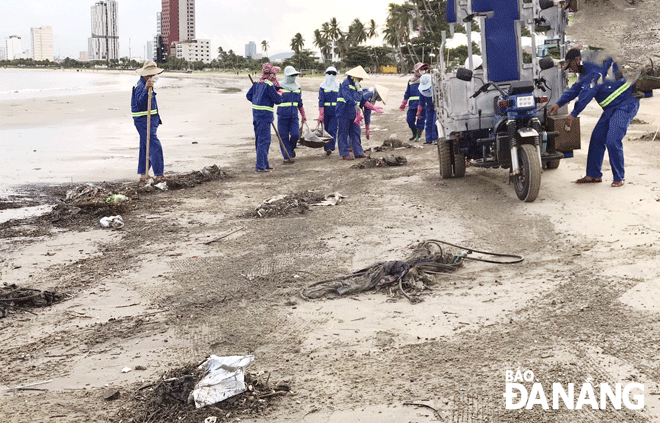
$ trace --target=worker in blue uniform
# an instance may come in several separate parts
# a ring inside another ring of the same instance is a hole
[[[425,114],[423,109],[418,111],[418,107],[424,107],[420,105],[419,82],[421,75],[429,69],[428,65],[420,62],[418,62],[414,67],[414,72],[413,76],[409,81],[404,95],[404,99],[400,107],[403,112],[408,104],[407,121],[408,125],[412,132],[412,137],[408,140],[413,141],[419,141],[425,125]]]
[[[432,79],[430,75],[426,74],[421,76],[419,85],[420,99],[420,104],[425,113],[425,144],[432,144],[437,143],[438,137],[436,123],[436,115],[433,102],[433,94]],[[418,110],[418,116],[421,116],[421,110]]]
[[[332,140],[324,146],[325,155],[329,155],[334,151],[337,137],[337,123],[336,112],[337,100],[339,93],[339,84],[336,79],[337,73],[337,69],[333,66],[326,68],[324,82],[320,85],[318,99],[318,106],[319,114],[318,121],[323,123],[324,129],[332,136]]]
[[[163,72],[163,69],[158,68],[155,62],[151,61],[147,61],[137,72],[141,77],[132,89],[131,108],[134,124],[138,132],[140,142],[138,164],[138,172],[141,182],[146,182],[148,178],[146,166],[147,130],[147,119],[150,119],[149,138],[149,166],[154,170],[154,181],[158,182],[163,179],[164,165],[162,146],[157,136],[157,128],[162,123],[158,110],[156,99],[156,93],[152,91],[150,117],[148,113],[149,88],[153,88],[156,79],[155,76]]]
[[[252,102],[253,124],[255,133],[256,161],[256,172],[268,172],[273,169],[269,166],[268,158],[268,153],[271,141],[271,126],[274,121],[274,105],[282,103],[282,96],[276,91],[280,88],[275,75],[279,72],[279,68],[269,63],[265,63],[262,67],[262,76],[260,80],[252,85],[246,95],[247,99]]]
[[[302,100],[301,87],[295,80],[296,76],[300,74],[293,66],[287,66],[284,70],[285,79],[281,82],[282,92],[282,101],[278,106],[277,110],[278,122],[278,131],[283,145],[279,145],[284,159],[284,164],[292,164],[296,155],[295,150],[298,141],[300,137],[300,129],[298,117],[298,112],[300,112],[302,122],[306,122],[306,116]]]
[[[613,176],[612,187],[619,187],[623,186],[625,179],[623,145],[622,140],[639,108],[639,100],[634,97],[632,85],[621,76],[615,63],[609,58],[600,66],[588,63],[581,63],[581,55],[579,49],[572,49],[567,53],[565,68],[581,74],[580,78],[569,90],[564,93],[557,103],[549,108],[549,114],[555,114],[559,108],[577,97],[573,110],[568,118],[568,125],[573,122],[590,101],[595,98],[599,105],[603,108],[603,112],[592,133],[588,152],[586,176],[577,180],[578,184],[602,182],[602,166],[605,150],[607,149]],[[611,66],[615,75],[614,79],[606,78]]]
[[[360,84],[361,80],[369,78],[365,70],[360,65],[346,72],[347,76],[340,86],[337,102],[337,116],[338,128],[337,137],[339,153],[343,160],[352,160],[355,158],[365,158],[364,151],[361,145],[360,136],[360,125],[363,119],[362,113],[360,109],[360,103],[362,99],[362,90]],[[352,149],[353,156],[350,155],[349,149]]]
[[[362,91],[362,98],[360,105],[364,118],[365,130],[366,139],[370,139],[370,129],[371,115],[372,111],[379,113],[383,113],[383,109],[380,107],[375,105],[378,100],[386,104],[388,94],[389,90],[383,86],[377,85],[373,88],[364,88]]]

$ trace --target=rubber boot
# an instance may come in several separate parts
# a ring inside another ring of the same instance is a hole
[[[423,130],[419,130],[418,128],[416,136],[414,140],[415,142],[419,142],[421,139],[422,133],[423,135]]]
[[[414,128],[413,130],[412,137],[408,140],[410,141],[414,141],[417,135],[417,128]]]

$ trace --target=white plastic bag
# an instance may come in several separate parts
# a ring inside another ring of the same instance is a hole
[[[198,368],[205,369],[206,373],[203,379],[198,382],[192,394],[197,408],[217,403],[246,391],[244,376],[245,369],[254,361],[254,356],[236,356],[220,357],[212,355]]]

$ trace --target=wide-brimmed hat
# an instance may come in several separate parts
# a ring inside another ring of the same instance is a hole
[[[386,104],[387,98],[390,90],[383,86],[376,84],[375,86],[375,90],[379,99],[384,103],[382,104]]]
[[[414,65],[414,71],[419,71],[423,69],[428,69],[429,67],[428,65],[422,62],[419,62]]]
[[[418,87],[420,91],[425,91],[431,88],[432,86],[432,79],[430,75],[426,74],[420,77],[420,82],[419,87]]]
[[[346,75],[357,78],[364,79],[368,79],[370,78],[362,66],[358,65],[358,66],[346,72]]]
[[[291,76],[300,75],[300,71],[299,73],[293,66],[286,66],[284,70],[284,75],[287,76]]]
[[[567,52],[565,57],[564,62],[563,70],[567,70],[570,65],[571,61],[579,57],[581,57],[581,51],[577,48],[572,48]]]
[[[139,75],[144,77],[146,76],[150,76],[157,75],[163,72],[165,70],[163,69],[158,68],[156,63],[152,61],[147,61],[143,64],[142,68],[136,70],[136,71]]]

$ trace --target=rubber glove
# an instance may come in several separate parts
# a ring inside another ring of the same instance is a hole
[[[301,116],[301,122],[305,122],[307,121],[305,112],[304,107],[300,107],[299,109]]]
[[[366,138],[368,141],[370,138],[370,124],[366,124],[365,126]]]
[[[358,110],[356,113],[356,117],[353,122],[359,125],[360,125],[363,119],[364,119],[361,112]]]
[[[374,111],[377,113],[383,113],[383,111],[382,107],[376,106],[375,106],[369,102],[365,102],[365,107],[370,110]]]
[[[408,100],[406,99],[404,99],[400,107],[400,110],[403,111],[405,110]]]
[[[416,116],[418,119],[421,118],[421,113],[423,109],[423,106],[419,105],[417,108],[417,112]]]
[[[323,122],[324,120],[324,107],[319,107],[319,116],[317,120],[320,122]]]

